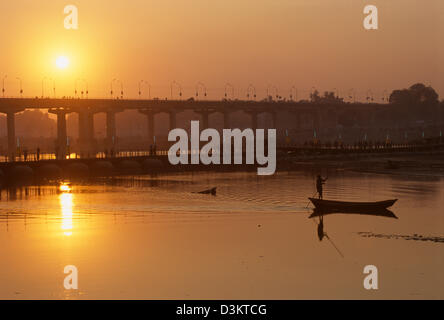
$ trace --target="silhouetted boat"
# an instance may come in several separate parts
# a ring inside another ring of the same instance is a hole
[[[313,212],[309,217],[310,218],[318,217],[323,216],[334,214],[345,214],[350,215],[354,214],[363,215],[367,215],[383,217],[398,219],[398,217],[391,211],[387,209],[369,210],[355,210],[357,209],[351,210],[337,210],[321,209],[317,209],[315,208]]]
[[[339,201],[327,200],[312,198],[308,199],[314,204],[315,208],[322,211],[339,212],[368,212],[382,210],[392,206],[397,200],[397,199],[381,201],[377,202],[351,202]]]

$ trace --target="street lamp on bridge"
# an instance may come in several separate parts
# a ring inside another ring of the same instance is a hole
[[[139,89],[138,95],[139,93],[139,99],[141,99],[142,91],[142,86],[143,84],[147,85],[148,89],[148,99],[151,99],[151,86],[148,82],[144,80],[140,80],[138,85]]]
[[[43,100],[44,96],[44,83],[46,79],[46,78],[45,76],[42,80],[42,88],[41,86],[42,92],[41,97]]]
[[[389,101],[389,99],[387,90],[384,90],[382,94],[382,101],[388,103]]]
[[[55,80],[54,80],[51,78],[44,77],[42,80],[42,100],[44,97],[45,84],[46,80],[50,82],[50,84],[52,80],[53,83],[53,88],[54,98],[56,93],[55,84]]]
[[[374,101],[373,94],[373,93],[370,89],[367,91],[366,98],[367,102],[369,103]]]
[[[170,84],[170,91],[172,101],[173,99],[173,86],[174,86],[179,89],[179,100],[181,99],[182,95],[182,87],[178,82],[174,81]]]
[[[207,91],[206,87],[202,82],[198,82],[196,86],[196,100],[199,96],[199,89],[202,89],[203,91],[204,97],[207,97]]]
[[[110,84],[110,94],[112,100],[113,98],[113,85],[114,81],[118,80],[114,78],[114,80],[113,78]]]
[[[271,89],[269,85],[267,88],[267,89],[267,101],[271,96],[271,100],[273,100],[273,96],[270,94],[272,90],[274,90],[275,96],[278,101],[279,97],[278,90],[276,86],[271,86]]]
[[[22,97],[23,91],[22,86],[22,82],[21,78],[18,77],[15,79],[19,80],[20,86],[20,97]]]
[[[51,79],[53,83],[53,90],[54,98],[56,98],[56,93],[55,80],[53,79]]]
[[[332,90],[334,94],[334,98],[340,99],[339,98],[339,90],[337,88],[333,88]]]
[[[123,83],[120,79],[119,81],[121,86],[121,92],[120,90],[121,98],[122,99],[123,99],[124,93],[123,87]]]
[[[234,99],[234,86],[229,83],[226,83],[225,86],[224,91],[225,89],[225,94],[224,92],[225,99],[228,99],[228,95],[227,90],[229,87],[231,90],[231,99],[235,100]]]
[[[88,82],[84,79],[76,79],[75,86],[75,97],[77,97],[78,91],[77,86],[78,82],[84,82],[82,83],[86,86],[84,88],[87,90],[83,91],[85,90],[81,90],[81,97],[82,99],[85,92],[88,99],[88,92],[89,94],[88,87]]]
[[[350,101],[354,102],[355,104],[356,100],[356,92],[354,88],[351,88],[349,91],[349,97]]]
[[[9,76],[5,75],[2,80],[2,95],[4,99],[5,96],[5,79]]]
[[[318,92],[316,88],[313,86],[311,89],[310,96],[310,100],[313,100],[313,98],[316,92]]]
[[[110,88],[111,88],[110,93],[112,99],[113,97],[113,92],[114,94],[113,87],[113,83],[115,82],[119,82],[121,86],[121,90],[120,95],[121,93],[121,98],[123,98],[124,93],[123,89],[123,85],[122,81],[116,78],[115,78],[111,81]]]
[[[294,86],[293,85],[290,89],[290,93],[289,97],[291,101],[295,101],[297,100],[298,92],[296,87]]]
[[[254,99],[252,100],[256,100],[256,88],[251,84],[250,84],[247,89],[247,97],[249,100],[250,96]]]

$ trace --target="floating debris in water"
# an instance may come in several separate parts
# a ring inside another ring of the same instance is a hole
[[[400,235],[392,234],[394,235],[386,234],[378,234],[370,232],[358,232],[356,233],[362,237],[374,238],[393,239],[413,240],[414,241],[427,241],[439,243],[444,243],[444,237],[432,236],[425,236],[417,234],[409,235]]]

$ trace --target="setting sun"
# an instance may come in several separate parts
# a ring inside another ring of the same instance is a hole
[[[66,69],[69,65],[69,60],[68,58],[64,56],[61,56],[57,58],[56,63],[57,68],[62,69]]]

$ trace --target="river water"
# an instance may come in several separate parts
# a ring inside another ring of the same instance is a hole
[[[312,211],[306,199],[315,193],[314,172],[283,172],[270,176],[258,176],[254,173],[194,173],[154,176],[123,177],[72,184],[70,193],[59,193],[57,186],[44,186],[2,191],[0,203],[0,299],[96,299],[309,299],[316,298],[353,299],[444,298],[444,180],[432,177],[384,175],[329,171],[323,198],[357,201],[374,201],[388,199],[400,199],[391,209],[398,219],[374,216],[333,214],[324,217],[325,231],[333,242],[317,239],[317,220],[308,218]],[[375,265],[378,271],[378,290],[366,290],[363,285],[364,277],[363,270],[366,265]],[[64,289],[65,265],[74,265],[78,271],[78,290]],[[215,186],[219,187],[215,196],[192,193]]]

